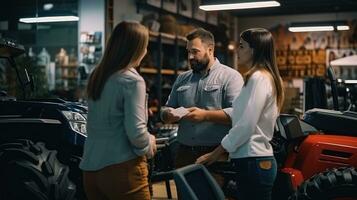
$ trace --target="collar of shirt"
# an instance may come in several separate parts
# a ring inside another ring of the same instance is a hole
[[[212,71],[213,71],[218,68],[218,67],[220,64],[219,60],[217,59],[219,58],[215,58],[215,61],[212,65],[208,71],[208,73],[206,74],[208,74]]]
[[[216,69],[217,69],[220,64],[219,60],[217,59],[219,58],[215,58],[215,60],[211,67],[207,70],[207,73],[203,75],[199,73],[198,74],[202,77],[207,77],[210,73]]]
[[[135,68],[133,67],[131,67],[127,70],[133,72],[134,74],[139,75],[139,74]]]

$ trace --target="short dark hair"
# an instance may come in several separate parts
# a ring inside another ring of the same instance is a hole
[[[205,43],[209,45],[215,45],[214,37],[212,33],[202,28],[197,28],[186,35],[187,40],[190,41],[191,41],[196,38],[200,38],[201,39],[203,43]]]

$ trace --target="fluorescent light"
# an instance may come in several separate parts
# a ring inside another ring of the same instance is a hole
[[[46,10],[51,10],[52,9],[54,5],[51,3],[47,3],[43,5],[43,9]]]
[[[347,84],[357,84],[357,80],[345,80],[344,82]]]
[[[345,30],[349,30],[349,26],[345,25],[339,25],[338,27],[337,25],[337,30],[341,31]]]
[[[302,27],[288,27],[289,31],[294,32],[306,32],[323,31],[333,31],[334,29],[334,27],[332,26],[306,26]]]
[[[62,22],[73,21],[77,21],[80,19],[76,16],[52,16],[50,17],[43,17],[25,18],[20,18],[19,21],[25,23],[37,23],[54,22]]]
[[[258,1],[256,2],[237,3],[225,4],[206,5],[203,5],[199,6],[199,8],[205,11],[228,10],[239,9],[247,9],[258,8],[271,7],[275,7],[280,6],[280,3],[276,1]]]
[[[325,21],[305,22],[295,22],[290,25],[289,30],[289,31],[294,32],[304,32],[323,31],[336,31],[349,30],[349,27],[346,21],[341,21],[343,20],[339,21]]]

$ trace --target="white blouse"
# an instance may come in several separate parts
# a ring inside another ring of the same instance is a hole
[[[232,120],[232,127],[227,135],[223,139],[221,143],[224,149],[229,152],[231,158],[257,157],[262,156],[272,156],[273,152],[272,147],[269,142],[273,136],[275,123],[278,116],[279,115],[276,98],[271,79],[270,77],[262,72],[256,70],[252,75],[245,86],[243,87],[239,96],[233,101],[233,110],[231,118]]]

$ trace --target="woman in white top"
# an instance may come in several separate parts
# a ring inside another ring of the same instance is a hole
[[[109,40],[102,59],[100,63],[94,70],[89,79],[87,88],[88,98],[88,112],[87,131],[88,135],[84,147],[84,154],[80,167],[83,171],[83,181],[86,194],[89,200],[115,200],[119,199],[136,200],[147,200],[151,199],[148,184],[148,173],[146,157],[152,157],[156,150],[155,137],[148,132],[147,127],[147,117],[146,94],[145,83],[143,79],[135,69],[140,63],[146,52],[149,39],[149,34],[147,29],[141,24],[134,22],[124,22],[118,24],[113,31]]]
[[[273,149],[269,142],[272,138],[276,121],[283,103],[284,93],[281,78],[276,63],[275,48],[273,38],[270,32],[265,29],[259,28],[245,30],[241,35],[238,53],[238,63],[239,67],[248,67],[249,69],[245,76],[245,83],[240,94],[233,102],[232,127],[229,132],[223,139],[220,146],[210,153],[204,155],[197,159],[197,163],[206,164],[210,164],[216,161],[223,152],[228,152],[237,172],[236,178],[238,185],[238,200],[270,200],[274,181],[276,177],[277,169],[277,165],[273,153]]]

